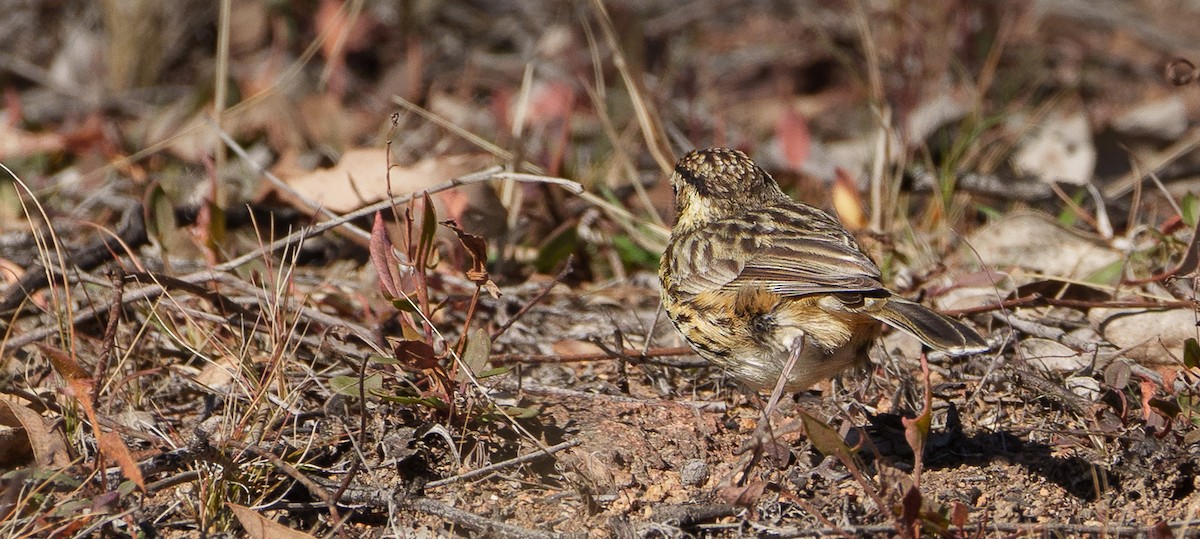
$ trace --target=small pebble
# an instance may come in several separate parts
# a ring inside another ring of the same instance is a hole
[[[686,462],[680,470],[680,479],[682,484],[690,486],[696,486],[703,485],[707,480],[709,473],[708,467],[705,461],[697,459],[693,459]]]

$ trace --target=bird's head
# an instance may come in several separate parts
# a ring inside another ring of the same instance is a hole
[[[674,191],[678,214],[676,227],[698,227],[713,221],[754,211],[767,203],[786,197],[774,179],[741,151],[723,148],[709,148],[690,152],[677,162],[670,180]]]

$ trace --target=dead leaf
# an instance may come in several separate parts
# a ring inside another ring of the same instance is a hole
[[[398,343],[394,350],[395,355],[401,366],[410,369],[418,371],[423,371],[429,369],[441,369],[440,365],[435,356],[433,348],[428,344],[422,341],[414,340],[403,340]]]
[[[1106,340],[1125,350],[1123,355],[1143,365],[1159,365],[1182,366],[1185,340],[1196,335],[1196,315],[1192,310],[1147,311],[1124,309],[1091,309],[1088,314],[1089,321]]]
[[[863,210],[863,206],[860,194],[857,187],[857,183],[846,170],[839,167],[835,169],[835,181],[833,185],[832,200],[833,206],[840,220],[845,227],[851,230],[863,230],[867,224]]]
[[[717,496],[724,501],[734,506],[741,507],[753,508],[762,496],[769,484],[767,481],[758,480],[750,482],[743,486],[733,485],[722,488],[717,491]]]
[[[468,233],[452,220],[447,220],[440,223],[454,232],[471,258],[470,268],[465,271],[465,275],[468,280],[480,285],[486,285],[491,282],[486,268],[487,254],[487,243],[482,237]],[[487,287],[491,290],[495,285]]]
[[[387,198],[388,185],[386,149],[380,148],[357,148],[346,151],[334,167],[291,176],[284,176],[284,180],[300,195],[324,208],[341,214]],[[427,190],[460,176],[482,169],[491,160],[486,155],[466,154],[424,158],[408,166],[393,166],[391,173],[392,195],[399,196]],[[277,196],[300,208],[307,206],[281,190]]]
[[[70,461],[65,438],[62,433],[52,428],[52,423],[35,411],[12,402],[0,401],[0,425],[12,428],[13,436],[0,438],[0,466],[11,468],[23,460],[22,455],[32,455],[38,467],[47,468],[62,468],[68,466]]]
[[[254,539],[315,539],[312,535],[289,528],[263,516],[251,508],[227,502],[226,506],[230,508],[248,536]]]
[[[974,251],[967,250],[963,255],[973,261],[978,260],[988,267],[1020,267],[1037,273],[1075,279],[1085,278],[1112,264],[1121,262],[1123,255],[1107,246],[1100,238],[1064,228],[1061,224],[1042,214],[1031,212],[1016,212],[984,227],[972,234],[968,241]]]
[[[101,452],[116,462],[124,475],[138,486],[141,491],[146,492],[145,482],[141,471],[128,448],[119,435],[114,432],[99,432],[97,438]]]
[[[1112,121],[1110,125],[1115,131],[1132,136],[1147,136],[1173,141],[1183,136],[1188,126],[1188,111],[1183,98],[1177,94],[1170,94],[1164,98],[1142,102],[1133,106]]]
[[[1076,372],[1090,365],[1092,361],[1091,357],[1086,357],[1071,348],[1052,340],[1041,338],[1029,338],[1021,340],[1018,344],[1018,348],[1029,364],[1047,372],[1067,373]]]
[[[6,122],[0,122],[0,160],[6,160],[25,157],[37,154],[54,153],[64,150],[66,146],[66,140],[62,135],[52,132],[33,133],[11,126]]]
[[[136,484],[141,490],[145,491],[144,479],[128,448],[115,432],[100,432],[98,415],[94,407],[93,392],[94,382],[69,353],[39,342],[38,346],[47,356],[55,370],[67,383],[67,392],[80,404],[93,428],[102,454],[116,461],[125,476]]]
[[[193,377],[194,381],[209,389],[222,392],[229,391],[231,385],[239,368],[238,360],[231,356],[222,356],[207,363],[201,368],[200,373]]]
[[[799,171],[807,160],[811,151],[812,141],[811,135],[805,118],[793,108],[788,107],[780,115],[775,127],[775,133],[780,142],[787,165],[793,169]]]

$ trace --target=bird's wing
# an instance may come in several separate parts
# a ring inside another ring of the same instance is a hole
[[[826,293],[862,293],[888,295],[881,284],[879,270],[838,223],[823,213],[813,210],[812,214],[793,215],[789,212],[764,211],[751,217],[718,221],[701,230],[679,237],[672,247],[676,253],[686,252],[689,256],[672,256],[674,284],[679,292],[689,295],[721,290],[734,291],[749,287],[760,288],[782,296],[795,297]],[[803,225],[795,220],[803,216]]]

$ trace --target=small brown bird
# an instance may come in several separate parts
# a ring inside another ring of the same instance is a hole
[[[775,180],[739,150],[714,148],[690,152],[677,163],[671,179],[679,215],[660,265],[663,304],[674,324],[698,354],[753,389],[776,388],[766,409],[768,418],[783,390],[798,391],[867,359],[868,350],[881,331],[881,322],[910,334],[932,348],[957,356],[985,351],[989,347],[979,334],[960,322],[893,294],[882,285],[880,270],[839,222],[823,211],[791,199],[779,187]]]

